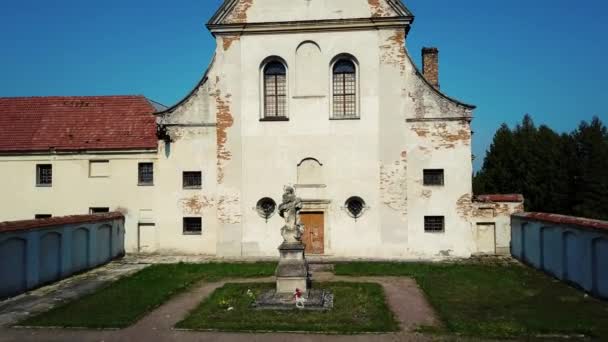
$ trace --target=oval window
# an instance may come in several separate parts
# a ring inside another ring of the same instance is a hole
[[[269,198],[263,198],[258,201],[258,202],[256,206],[257,211],[259,215],[263,218],[267,220],[273,216],[275,212],[277,207],[276,203],[273,199]]]
[[[354,196],[348,199],[345,204],[346,209],[350,216],[356,219],[357,218],[361,217],[366,207],[364,200],[359,197]]]

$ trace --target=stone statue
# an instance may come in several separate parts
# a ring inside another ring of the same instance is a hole
[[[301,243],[302,236],[304,228],[300,221],[299,212],[302,208],[302,203],[301,199],[296,197],[294,188],[289,186],[284,188],[283,201],[279,208],[279,215],[285,219],[285,224],[281,230],[281,233],[284,239],[284,243],[289,244],[297,244]]]

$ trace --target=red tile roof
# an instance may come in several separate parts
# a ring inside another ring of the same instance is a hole
[[[39,229],[71,224],[81,224],[98,222],[116,220],[120,219],[124,220],[125,219],[123,214],[116,212],[109,213],[90,215],[82,215],[58,217],[55,217],[44,219],[5,222],[0,222],[0,232],[8,232],[28,230]]]
[[[92,97],[40,97],[0,98],[0,152],[9,153],[49,151],[51,149],[58,151],[96,150],[157,149],[156,124],[154,114],[155,110],[151,103],[143,96],[94,96]]]
[[[520,194],[489,194],[485,195],[480,195],[476,196],[476,200],[483,202],[516,202],[514,203],[524,202],[524,196]]]
[[[530,220],[534,220],[547,222],[556,224],[573,225],[585,228],[608,231],[608,221],[595,220],[591,219],[569,216],[554,214],[531,212],[527,212],[525,213],[519,213],[512,215],[514,216]]]

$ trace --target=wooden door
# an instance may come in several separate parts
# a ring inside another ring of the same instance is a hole
[[[301,220],[304,225],[304,232],[302,240],[306,247],[306,254],[324,254],[324,213],[301,213]]]

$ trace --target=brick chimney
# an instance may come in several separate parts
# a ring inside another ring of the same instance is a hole
[[[439,79],[439,50],[435,47],[424,47],[422,50],[422,61],[423,75],[434,87],[438,89],[440,88]]]

